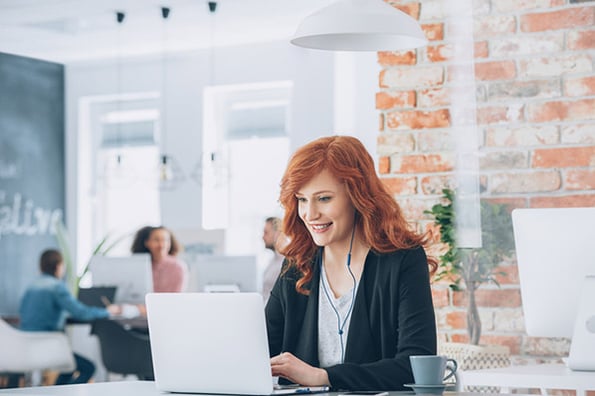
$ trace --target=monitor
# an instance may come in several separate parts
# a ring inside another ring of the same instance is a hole
[[[144,303],[145,294],[153,291],[153,286],[151,262],[150,254],[134,254],[130,256],[116,257],[97,255],[92,257],[89,269],[91,276],[93,286],[117,286],[114,303],[124,303],[139,304]]]
[[[111,286],[96,286],[98,287],[83,288],[79,288],[78,293],[78,300],[82,303],[89,306],[100,307],[105,307],[108,302],[112,302],[115,300],[115,296],[117,287]]]
[[[561,337],[572,338],[582,287],[588,275],[595,275],[595,252],[593,228],[595,224],[595,208],[532,208],[512,210],[512,218],[523,308],[527,333],[531,336],[542,337]]]
[[[197,256],[189,264],[190,270],[189,291],[200,292],[258,292],[258,279],[259,275],[256,256],[242,256],[206,255],[204,256]]]

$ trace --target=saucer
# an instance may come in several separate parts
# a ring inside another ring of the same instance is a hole
[[[404,386],[413,388],[416,394],[428,394],[441,395],[444,391],[447,385],[447,384],[426,385],[416,384],[404,384]]]

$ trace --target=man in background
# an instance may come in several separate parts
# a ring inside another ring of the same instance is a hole
[[[276,247],[276,244],[280,234],[281,219],[274,217],[270,217],[265,220],[265,222],[262,239],[263,239],[266,248],[272,251],[273,255],[264,271],[262,293],[265,303],[267,302],[273,287],[280,273],[284,257],[279,253]]]

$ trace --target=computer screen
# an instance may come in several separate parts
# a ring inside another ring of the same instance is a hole
[[[527,333],[531,336],[542,337],[561,337],[572,338],[582,291],[587,276],[595,274],[595,208],[534,208],[530,209],[515,209],[512,213],[513,226],[523,308]],[[595,315],[595,300],[591,305]]]
[[[197,256],[189,262],[190,274],[188,289],[195,292],[258,292],[258,277],[259,275],[256,256],[216,256],[206,255],[204,256]]]
[[[126,303],[137,304],[144,303],[145,294],[153,291],[152,271],[150,254],[134,254],[130,256],[116,257],[97,255],[92,257],[89,269],[91,276],[93,286],[117,286],[114,303]]]

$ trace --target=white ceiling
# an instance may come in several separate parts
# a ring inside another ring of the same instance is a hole
[[[165,51],[182,51],[224,45],[233,45],[289,39],[302,18],[319,8],[330,4],[333,0],[217,0],[217,11],[212,15],[205,0],[0,0],[0,52],[15,54],[62,63],[70,63],[124,56],[155,54]],[[160,9],[163,5],[172,10],[168,19],[163,21]],[[116,22],[116,11],[123,11],[126,15],[123,25]]]

